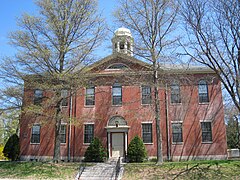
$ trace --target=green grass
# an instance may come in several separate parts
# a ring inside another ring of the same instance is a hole
[[[62,163],[56,164],[48,162],[6,162],[0,161],[0,178],[21,179],[74,179],[79,169],[80,165],[80,163]]]
[[[124,172],[123,180],[128,180],[147,179],[151,180],[166,179],[187,179],[191,180],[200,179],[215,179],[213,180],[222,179],[240,179],[240,161],[235,161],[225,160],[221,161],[213,160],[207,161],[196,161],[174,162],[164,162],[164,164],[158,167],[154,162],[138,163],[129,163],[124,166],[125,171]]]

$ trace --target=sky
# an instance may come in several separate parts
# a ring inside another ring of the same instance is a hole
[[[37,8],[35,4],[34,5],[34,0],[3,0],[1,1],[0,10],[0,24],[1,22],[0,31],[0,58],[4,57],[5,56],[13,56],[15,52],[15,48],[10,45],[9,46],[8,34],[13,31],[18,30],[18,28],[16,24],[16,19],[21,16],[22,13],[36,14],[37,10]],[[103,16],[106,20],[109,26],[111,27],[113,23],[113,20],[112,13],[116,5],[117,0],[99,0],[99,9]],[[111,53],[111,49],[108,48],[110,42],[108,39],[109,43],[105,42],[102,49],[101,50],[102,53],[99,54],[100,58]]]

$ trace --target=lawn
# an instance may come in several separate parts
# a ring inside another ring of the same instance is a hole
[[[164,164],[160,166],[156,166],[154,162],[140,163],[129,163],[124,166],[124,171],[123,180],[130,180],[147,179],[151,180],[166,179],[187,179],[191,180],[200,179],[240,179],[240,161],[232,161],[228,160],[220,161],[212,160],[210,161],[197,161],[175,162],[164,162]]]
[[[17,179],[74,179],[79,169],[80,165],[80,163],[62,163],[56,164],[48,162],[6,162],[0,161],[0,178]]]

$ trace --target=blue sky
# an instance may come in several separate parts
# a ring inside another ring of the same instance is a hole
[[[8,43],[8,33],[12,31],[14,31],[18,29],[16,22],[17,17],[20,17],[22,13],[26,12],[27,13],[32,14],[36,13],[37,8],[36,7],[34,3],[34,0],[3,0],[1,1],[0,12],[0,20],[1,24],[0,31],[0,58],[4,56],[11,56],[13,55],[15,51],[14,47],[10,46]],[[99,0],[99,5],[100,13],[101,11],[103,13],[103,17],[106,18],[107,22],[111,28],[112,22],[113,22],[112,13],[116,5],[117,0]],[[106,44],[111,42],[109,40],[103,44],[103,50],[102,48],[103,54],[99,54],[99,56],[103,57],[105,55],[110,53],[111,51],[107,46],[111,44]]]

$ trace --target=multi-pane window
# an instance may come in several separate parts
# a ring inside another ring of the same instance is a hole
[[[68,106],[68,90],[62,90],[61,93],[62,100],[61,105],[64,106]]]
[[[182,129],[182,123],[172,123],[172,142],[174,143],[183,142]]]
[[[87,88],[86,89],[86,94],[85,101],[85,105],[95,105],[95,87],[89,87]]]
[[[152,139],[152,123],[145,123],[143,124],[142,125],[142,134],[143,142],[146,143],[152,143],[153,142]]]
[[[61,124],[60,127],[60,142],[62,143],[66,143],[66,124]]]
[[[147,86],[142,86],[142,104],[151,104],[151,87]]]
[[[94,124],[85,124],[84,129],[84,143],[91,143],[92,139],[93,141],[94,133]]]
[[[42,103],[43,95],[43,91],[38,89],[37,88],[34,92],[34,105],[40,105]]]
[[[211,122],[201,122],[202,136],[202,142],[212,142],[212,131]]]
[[[115,83],[112,87],[112,104],[115,105],[121,105],[122,103],[122,86],[119,84]]]
[[[181,101],[180,88],[179,84],[173,83],[175,84],[173,84],[170,86],[171,90],[171,103],[181,103]]]
[[[115,70],[123,69],[127,69],[128,68],[125,64],[117,63],[115,64],[114,64],[108,67],[107,69],[114,69],[112,70],[117,69]]]
[[[209,102],[208,90],[208,86],[206,81],[204,80],[200,80],[198,84],[198,88],[199,102],[202,103]]]
[[[40,143],[40,125],[33,125],[32,127],[31,142],[32,143]]]

